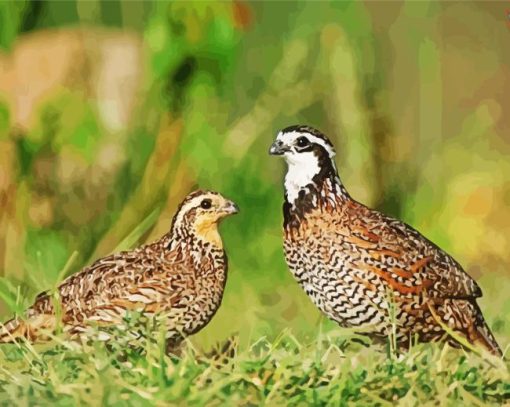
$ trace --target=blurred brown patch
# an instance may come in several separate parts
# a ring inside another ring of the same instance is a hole
[[[6,273],[21,276],[23,267],[24,231],[28,225],[38,228],[51,227],[56,223],[71,231],[95,221],[107,210],[108,200],[116,175],[126,159],[124,148],[127,132],[138,107],[144,69],[142,42],[138,34],[127,31],[82,27],[38,31],[18,38],[10,54],[0,54],[0,98],[10,111],[11,140],[2,141],[0,151],[0,264]],[[27,182],[20,182],[22,165],[29,165],[30,176]],[[70,142],[72,137],[79,137],[86,155]],[[25,164],[19,162],[20,154],[25,154]],[[99,123],[99,128],[90,127],[90,123]],[[91,136],[99,140],[94,145]]]
[[[9,106],[13,120],[13,125],[24,131],[35,127],[38,110],[47,99],[63,88],[67,88],[82,92],[85,97],[95,101],[104,125],[109,131],[118,131],[126,128],[136,103],[136,96],[140,89],[143,70],[142,49],[142,42],[137,34],[127,32],[84,27],[79,29],[66,29],[42,31],[20,37],[17,41],[11,54],[0,54],[0,93]]]
[[[254,18],[253,13],[249,4],[245,1],[236,0],[233,3],[232,7],[234,22],[236,28],[246,30],[251,25]]]

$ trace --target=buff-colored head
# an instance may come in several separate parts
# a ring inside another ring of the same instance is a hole
[[[222,248],[222,242],[217,229],[219,222],[224,218],[239,212],[239,208],[235,203],[216,192],[204,190],[196,190],[188,195],[183,201],[179,207],[173,221],[172,230],[186,230],[200,239]]]

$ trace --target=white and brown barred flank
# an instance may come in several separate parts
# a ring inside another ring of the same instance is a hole
[[[293,126],[280,131],[270,150],[270,154],[284,156],[289,167],[285,178],[284,229],[284,250],[287,263],[294,276],[316,306],[330,318],[345,327],[352,327],[375,338],[386,338],[396,324],[396,338],[400,346],[407,346],[416,339],[425,342],[445,339],[457,347],[459,343],[445,331],[445,327],[474,344],[481,345],[497,356],[501,351],[475,300],[482,295],[479,287],[454,259],[410,226],[365,206],[351,198],[340,181],[333,159],[335,152],[332,144],[323,133],[308,126]]]
[[[167,338],[169,351],[178,345],[185,336],[196,333],[208,323],[220,306],[227,277],[227,259],[217,227],[220,219],[238,212],[237,206],[217,193],[199,190],[189,194],[181,204],[174,217],[170,232],[156,241],[133,250],[111,255],[98,260],[90,266],[66,279],[58,288],[61,320],[64,330],[72,334],[79,334],[85,331],[88,324],[119,325],[128,312],[137,311],[148,317],[161,316],[167,328]],[[47,333],[53,331],[57,325],[54,301],[50,294],[41,293],[25,315],[8,321],[0,330],[0,342],[11,342],[21,337],[34,341],[44,340]]]

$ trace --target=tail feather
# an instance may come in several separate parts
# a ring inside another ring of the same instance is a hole
[[[0,326],[0,343],[11,343],[22,337],[25,337],[25,333],[26,329],[24,327],[25,323],[17,318],[13,318]]]
[[[485,320],[479,307],[476,303],[473,303],[475,316],[475,322],[474,327],[476,331],[476,337],[475,341],[479,343],[493,354],[499,357],[503,356],[502,351],[488,325]]]
[[[4,324],[0,325],[0,343],[12,343],[24,338],[32,342],[41,341],[47,339],[47,333],[53,331],[56,326],[56,321],[54,315],[40,314],[25,320],[18,318],[14,318],[8,321]]]
[[[482,313],[475,299],[448,299],[444,301],[440,310],[441,317],[446,325],[450,327],[457,334],[459,334],[475,345],[481,346],[486,349],[495,356],[502,356],[502,352],[496,340],[489,327],[485,321]]]

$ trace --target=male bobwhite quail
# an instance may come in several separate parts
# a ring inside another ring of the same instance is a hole
[[[47,293],[40,294],[24,316],[9,320],[0,330],[0,342],[10,342],[21,337],[34,341],[43,339],[46,333],[54,330],[58,324],[56,314],[60,316],[63,330],[73,334],[84,332],[89,324],[107,325],[119,325],[128,312],[138,312],[147,317],[160,316],[166,325],[168,350],[175,348],[185,336],[193,334],[205,327],[220,306],[227,277],[227,259],[217,227],[222,218],[238,212],[237,206],[218,193],[199,190],[187,195],[174,216],[170,232],[154,242],[129,251],[111,255],[98,260],[90,266],[64,280],[58,288],[57,297]],[[59,306],[55,313],[54,298],[58,298]]]
[[[451,344],[460,345],[445,331],[452,331],[473,343],[482,345],[494,354],[501,355],[501,350],[485,321],[475,299],[483,294],[477,284],[454,259],[407,224],[371,209],[352,199],[340,181],[334,161],[335,150],[332,144],[324,134],[309,126],[292,126],[280,131],[269,151],[271,155],[283,155],[288,165],[285,181],[284,224],[284,250],[287,263],[294,276],[317,307],[329,317],[344,327],[353,327],[376,338],[385,338],[396,327],[395,339],[400,346],[408,346],[413,341],[437,341],[446,337]]]

